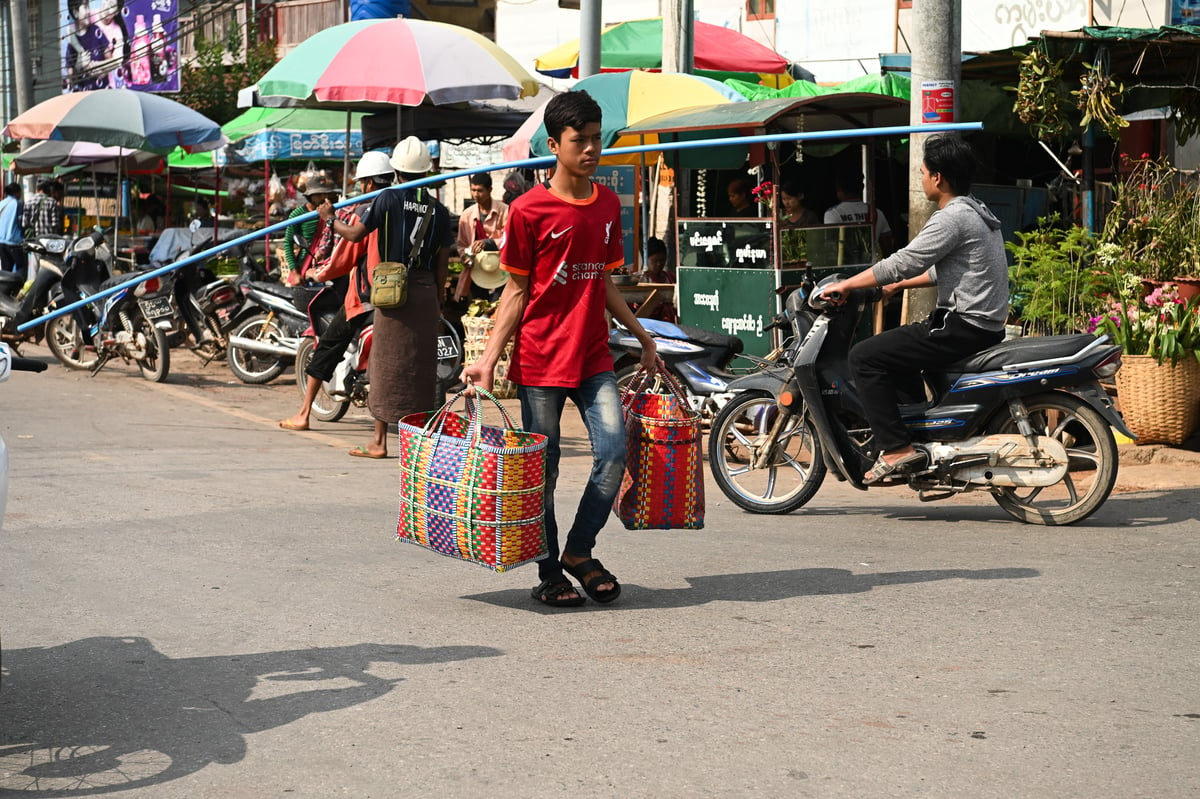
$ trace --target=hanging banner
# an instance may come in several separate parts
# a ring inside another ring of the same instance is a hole
[[[179,92],[179,68],[177,34],[178,0],[59,0],[60,30],[64,32],[62,43],[62,81],[64,93],[111,88],[167,93]]]

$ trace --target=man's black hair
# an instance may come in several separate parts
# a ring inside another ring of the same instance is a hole
[[[952,192],[957,196],[963,196],[970,193],[978,161],[970,147],[960,136],[944,135],[927,139],[924,150],[923,161],[928,172],[932,174],[938,174],[947,181]]]
[[[14,196],[19,197],[21,192],[21,185],[15,181],[4,186],[4,196]]]
[[[493,181],[491,175],[487,172],[473,173],[469,178],[469,184],[473,186],[481,186],[489,190],[491,190],[493,186]]]
[[[56,181],[50,178],[43,178],[38,180],[36,187],[37,191],[44,192],[48,192],[52,190]]]
[[[602,123],[602,108],[585,90],[574,90],[561,93],[552,97],[546,106],[544,114],[544,124],[548,136],[556,141],[560,141],[563,130],[569,127],[580,131],[589,123]]]
[[[835,176],[835,188],[841,190],[844,194],[861,199],[863,188],[863,182],[861,174],[857,172],[844,171],[839,173]]]

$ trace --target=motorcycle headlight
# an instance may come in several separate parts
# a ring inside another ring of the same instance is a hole
[[[69,242],[64,238],[46,238],[39,240],[47,253],[56,255],[60,255],[66,251]]]
[[[95,250],[95,243],[90,237],[84,237],[75,242],[72,251],[75,254],[88,254]]]

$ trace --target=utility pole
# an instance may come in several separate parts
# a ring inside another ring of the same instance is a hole
[[[694,19],[693,0],[666,0],[663,11],[663,29],[662,72],[694,73]]]
[[[12,58],[16,92],[16,111],[18,115],[28,110],[33,104],[32,77],[32,61],[28,47],[30,39],[29,33],[28,12],[25,0],[9,0],[10,14],[12,25],[11,38],[12,44],[10,52]]]
[[[580,49],[578,61],[578,78],[583,78],[601,73],[601,52],[600,41],[602,10],[601,0],[581,0],[580,9],[581,13],[580,24]]]
[[[958,121],[959,97],[961,90],[961,0],[921,0],[913,4],[915,34],[911,57],[910,124],[914,126],[930,123]],[[937,208],[926,198],[922,189],[921,168],[924,145],[930,134],[916,134],[910,137],[909,172],[909,237],[914,237]],[[935,309],[937,297],[937,288],[907,290],[904,297],[903,322],[908,323],[922,320]]]

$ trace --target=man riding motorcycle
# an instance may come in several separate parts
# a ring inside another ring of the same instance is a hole
[[[926,320],[883,332],[857,344],[850,353],[850,366],[880,456],[863,480],[869,485],[900,476],[924,464],[928,455],[914,447],[899,410],[901,395],[911,402],[924,400],[923,370],[947,366],[1002,341],[1008,308],[1008,271],[1000,222],[985,205],[969,194],[977,161],[969,146],[957,136],[946,135],[927,140],[921,168],[923,193],[939,207],[918,234],[906,247],[850,278],[826,287],[824,295],[837,304],[852,290],[884,285],[885,296],[909,288],[938,286],[938,306]]]

